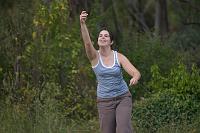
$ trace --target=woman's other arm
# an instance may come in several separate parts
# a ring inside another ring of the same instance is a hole
[[[131,63],[123,54],[119,53],[118,52],[119,61],[125,71],[131,76],[133,77],[131,78],[129,86],[134,85],[136,85],[137,84],[139,79],[140,79],[141,75],[140,73]]]

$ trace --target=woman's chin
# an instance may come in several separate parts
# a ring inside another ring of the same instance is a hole
[[[110,45],[103,43],[102,44],[98,44],[100,48],[101,47],[106,47],[110,46]]]

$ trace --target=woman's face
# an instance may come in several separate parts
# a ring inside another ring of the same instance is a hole
[[[111,46],[112,45],[112,41],[111,41],[109,32],[106,30],[102,30],[99,34],[98,41],[98,45],[101,46]]]

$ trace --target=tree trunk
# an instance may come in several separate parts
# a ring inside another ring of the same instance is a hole
[[[117,6],[114,4],[117,4],[113,1],[115,0],[112,0],[112,8],[113,18],[115,29],[115,34],[116,32],[115,37],[116,44],[119,44],[115,46],[120,46],[119,45],[122,40],[123,37],[122,34],[123,36],[122,31],[120,28],[120,27],[117,15],[117,10],[115,6]],[[117,47],[115,48],[118,49]]]
[[[127,6],[127,8],[126,8],[128,12],[132,19],[132,21],[135,21],[136,19],[137,23],[138,27],[139,27],[139,31],[147,31],[145,32],[149,31],[149,27],[147,25],[144,17],[143,10],[141,6],[141,0],[126,0],[125,2]]]
[[[16,69],[14,69],[15,71],[15,87],[18,88],[20,87],[20,76],[21,78],[20,73],[21,75],[20,67],[21,69],[20,64],[20,60],[17,56],[14,68]]]
[[[161,37],[164,37],[168,32],[169,31],[168,26],[168,21],[167,6],[167,1],[165,0],[156,0],[156,5],[155,9],[156,7],[155,18],[155,32],[161,35]]]

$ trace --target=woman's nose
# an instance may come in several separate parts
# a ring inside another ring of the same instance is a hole
[[[102,36],[103,40],[105,37],[106,36]]]

